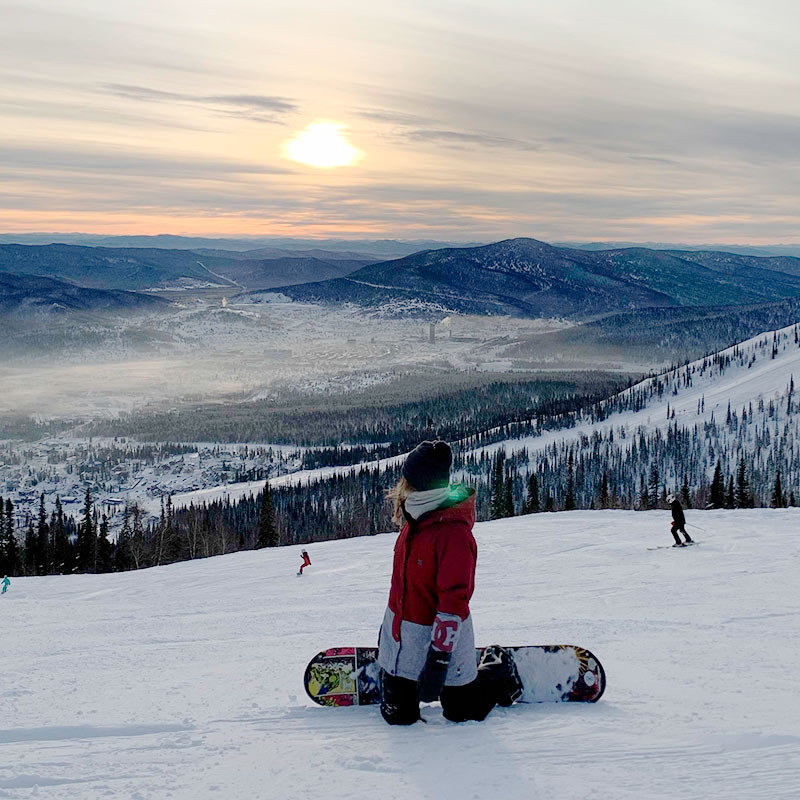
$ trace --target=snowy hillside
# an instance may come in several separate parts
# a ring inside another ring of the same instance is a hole
[[[618,465],[620,483],[635,493],[640,474],[656,464],[662,481],[676,488],[684,477],[695,489],[709,480],[717,459],[728,473],[736,469],[738,457],[746,455],[749,478],[766,503],[777,468],[782,469],[784,488],[800,494],[800,388],[791,389],[800,379],[800,326],[795,325],[762,334],[720,352],[646,380],[606,402],[600,415],[596,411],[565,421],[562,427],[540,428],[535,435],[512,438],[478,447],[466,442],[462,448],[465,459],[487,466],[499,451],[516,458],[516,469],[521,473],[541,469],[543,459],[548,457],[555,496],[565,483],[568,452],[572,450],[576,464],[582,456],[592,466],[586,468],[586,506],[592,489],[599,483],[601,470]],[[262,481],[211,487],[172,496],[174,506],[181,507],[227,498],[233,501],[262,490]],[[349,467],[329,467],[292,473],[270,481],[272,486],[304,484],[365,467],[385,469],[404,460],[401,456]],[[474,481],[479,473],[477,468],[461,477]]]
[[[769,419],[776,424],[786,419],[785,404],[790,384],[796,375],[800,381],[800,326],[792,325],[777,331],[766,332],[729,348],[641,382],[612,400],[607,405],[611,412],[607,418],[597,423],[587,419],[566,431],[550,431],[542,435],[508,442],[507,447],[531,446],[538,449],[565,438],[576,438],[599,431],[623,428],[628,434],[640,430],[666,429],[671,425],[683,426],[725,421],[728,408],[737,413],[754,403],[759,422],[763,422],[765,408]],[[773,401],[773,411],[769,410],[769,401]]]
[[[387,597],[394,534],[309,545],[313,565],[298,579],[299,548],[254,551],[129,573],[17,578],[0,601],[0,709],[0,797],[141,800],[399,798],[544,798],[789,800],[800,790],[800,702],[794,680],[800,655],[800,601],[796,581],[800,509],[687,512],[698,547],[647,549],[670,543],[667,512],[598,511],[535,515],[481,524],[475,530],[479,548],[477,586],[472,605],[478,643],[579,643],[593,650],[607,667],[608,689],[598,705],[517,706],[493,712],[485,723],[445,723],[436,704],[423,710],[427,723],[400,730],[387,727],[375,708],[331,709],[314,706],[303,693],[302,674],[307,658],[328,645],[373,644]]]

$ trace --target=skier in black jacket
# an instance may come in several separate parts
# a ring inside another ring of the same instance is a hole
[[[675,540],[675,546],[682,546],[693,543],[693,541],[685,529],[686,522],[684,512],[680,502],[673,494],[669,494],[667,500],[670,504],[672,516],[672,521],[671,532]],[[682,542],[678,533],[681,532],[685,538],[685,542]]]

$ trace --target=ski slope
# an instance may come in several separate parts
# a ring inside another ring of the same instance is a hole
[[[599,432],[624,431],[627,437],[640,431],[648,433],[656,429],[666,430],[670,425],[691,428],[714,420],[718,423],[724,422],[729,403],[733,412],[751,404],[755,410],[750,424],[756,429],[766,423],[772,428],[785,420],[785,398],[791,381],[796,381],[795,398],[800,395],[800,347],[795,340],[796,325],[765,332],[715,354],[645,380],[623,392],[622,396],[651,386],[656,379],[666,386],[661,397],[652,396],[641,410],[612,413],[603,421],[593,421],[587,416],[578,419],[572,427],[545,430],[540,435],[515,438],[468,450],[464,454],[493,456],[502,449],[508,456],[523,449],[534,459],[544,450],[555,443],[572,442]],[[247,495],[257,495],[263,488],[263,481],[221,485],[172,495],[173,507],[179,508],[226,499],[234,502]],[[328,467],[294,472],[270,480],[271,487],[302,485],[365,468],[384,470],[403,461],[406,454],[344,467]],[[759,399],[766,404],[772,399],[780,407],[773,416],[767,409],[759,410]],[[735,357],[735,361],[724,367],[714,362],[714,357]],[[145,507],[157,514],[159,500],[153,500]],[[691,377],[691,385],[685,385],[682,377],[688,373]],[[774,340],[777,351],[773,359],[772,352]]]
[[[328,709],[313,705],[303,692],[302,671],[309,657],[329,645],[373,644],[387,599],[394,534],[309,545],[312,566],[298,579],[299,547],[248,552],[123,574],[14,578],[9,593],[0,597],[0,798],[164,800],[248,800],[482,798],[733,800],[787,800],[800,796],[800,698],[796,683],[800,658],[800,602],[796,567],[800,553],[800,509],[686,512],[698,547],[648,550],[671,542],[667,512],[582,511],[521,517],[476,525],[479,570],[472,606],[478,643],[579,643],[592,649],[606,666],[609,687],[598,705],[537,705],[495,710],[484,723],[448,724],[436,704],[424,708],[425,723],[402,729],[387,727],[376,708]]]
[[[638,431],[650,432],[657,428],[664,431],[671,425],[690,428],[714,420],[718,423],[724,422],[729,404],[732,411],[739,412],[743,407],[753,404],[758,421],[771,420],[771,425],[786,417],[780,411],[774,416],[758,410],[758,401],[784,401],[791,381],[800,382],[800,347],[794,338],[798,326],[793,325],[774,331],[765,332],[717,353],[647,379],[626,390],[621,396],[649,387],[658,379],[664,386],[663,396],[652,396],[642,410],[617,412],[598,422],[581,419],[574,427],[544,432],[540,435],[509,440],[477,449],[475,453],[493,453],[501,449],[510,455],[513,451],[525,448],[533,454],[556,442],[571,441],[600,432],[624,430],[627,436]],[[722,368],[714,359],[727,356],[738,360]],[[685,386],[682,379],[685,374],[691,374],[691,385]],[[773,341],[776,341],[776,354],[772,356]]]

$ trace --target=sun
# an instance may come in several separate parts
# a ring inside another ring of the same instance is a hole
[[[345,132],[346,126],[338,123],[318,122],[309,125],[290,140],[284,143],[284,155],[293,161],[320,168],[329,168],[347,166],[352,164],[363,154],[348,141]]]

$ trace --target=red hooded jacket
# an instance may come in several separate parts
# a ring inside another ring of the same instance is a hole
[[[400,624],[405,621],[431,626],[438,612],[456,615],[465,620],[469,615],[469,602],[473,593],[477,552],[477,547],[472,532],[475,521],[475,491],[463,489],[463,499],[451,506],[439,508],[424,514],[416,521],[407,520],[395,544],[392,580],[388,605],[394,615],[392,634],[395,641],[400,641]]]

